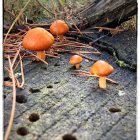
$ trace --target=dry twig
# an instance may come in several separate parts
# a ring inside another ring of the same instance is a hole
[[[10,133],[13,123],[14,116],[16,107],[16,84],[13,70],[12,65],[12,63],[9,56],[8,58],[10,69],[12,82],[13,92],[13,97],[12,108],[10,118],[8,127],[5,134],[5,138],[3,139],[8,140]]]
[[[93,27],[93,28],[101,30],[103,30],[116,31],[120,32],[125,31],[123,29],[115,28],[102,27]]]
[[[77,72],[76,75],[83,76],[95,77],[99,77],[100,76],[90,74],[90,72],[79,70],[74,70]],[[107,81],[113,83],[113,84],[117,84],[119,83],[109,78],[106,78]]]

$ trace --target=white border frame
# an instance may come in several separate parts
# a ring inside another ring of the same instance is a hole
[[[137,129],[136,127],[137,132],[136,130],[137,134],[137,140],[140,140],[140,78],[139,80],[140,72],[140,18],[139,14],[140,16],[140,11],[139,6],[140,8],[140,2],[138,2],[138,0],[137,1],[138,5],[138,9],[137,24],[137,99],[136,108],[137,106],[136,111],[136,121]]]
[[[0,10],[1,8],[0,13],[0,139],[3,140],[3,133],[4,135],[3,127],[3,123],[4,119],[3,114],[3,47],[2,43],[3,33],[3,0],[0,0]]]
[[[3,140],[3,133],[4,135],[3,127],[3,123],[4,119],[3,114],[3,44],[2,46],[3,39],[2,41],[3,35],[3,2],[4,4],[3,0],[0,0],[0,19],[1,17],[0,22],[0,45],[1,43],[0,50],[0,140]],[[139,80],[140,72],[140,20],[139,16],[138,17],[137,22],[137,28],[138,26],[137,31],[137,67],[138,65],[137,70],[137,107],[136,120],[133,121],[136,121],[137,127],[137,140],[140,140],[140,120],[139,122],[140,118],[140,91],[139,93],[140,89],[140,78]],[[139,15],[140,15],[140,11],[139,6],[140,8],[140,2],[138,2],[138,0],[137,1],[138,5],[138,15]]]

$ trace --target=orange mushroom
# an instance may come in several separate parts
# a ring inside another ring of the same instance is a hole
[[[114,69],[111,65],[106,62],[102,60],[99,60],[95,62],[90,69],[90,73],[93,75],[95,75],[99,76],[99,87],[103,89],[106,89],[106,76],[110,75],[114,70]]]
[[[64,39],[63,35],[67,32],[69,31],[69,26],[64,22],[66,21],[61,20],[57,20],[53,22],[50,27],[50,32],[54,35],[58,35],[60,40],[61,43]]]
[[[69,64],[73,65],[77,68],[75,69],[79,69],[80,68],[80,64],[83,60],[83,58],[81,56],[77,55],[73,55],[70,59]]]
[[[38,27],[35,28],[31,29],[30,29],[24,37],[22,43],[23,43],[23,47],[26,49],[30,50],[37,51],[37,56],[41,59],[45,60],[46,56],[45,51],[46,50],[50,48],[54,42],[54,38],[52,34],[49,33],[49,32],[42,28]]]

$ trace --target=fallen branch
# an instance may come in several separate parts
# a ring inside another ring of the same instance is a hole
[[[118,1],[112,0],[92,0],[89,4],[77,11],[77,13],[76,17],[80,17],[79,22],[78,20],[76,25],[77,25],[83,29],[95,26],[100,26],[111,27],[113,28],[118,26],[123,22],[128,20],[129,18],[137,13],[137,0],[116,0]],[[82,24],[85,23],[87,24]]]
[[[98,29],[102,31],[103,30],[114,31],[121,32],[125,30],[121,29],[120,29],[116,27],[117,28],[113,28],[103,27],[93,27],[94,29]]]

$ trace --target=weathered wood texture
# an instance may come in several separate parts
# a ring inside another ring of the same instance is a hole
[[[61,137],[69,133],[76,136],[78,138],[70,140],[132,140],[136,139],[136,73],[122,68],[118,67],[113,56],[105,52],[103,52],[101,56],[89,55],[93,58],[102,59],[108,61],[115,68],[115,72],[109,77],[119,82],[119,85],[107,84],[107,89],[108,90],[104,91],[98,88],[98,78],[78,77],[71,75],[75,72],[68,63],[69,62],[70,54],[64,54],[60,59],[52,58],[46,58],[49,64],[48,66],[42,63],[35,63],[24,65],[26,85],[23,90],[17,90],[17,102],[14,122],[12,130],[10,137],[10,140],[69,140]],[[11,105],[11,98],[12,96],[10,91],[4,90],[6,96],[4,102],[4,120],[5,130],[7,127],[10,113]],[[82,67],[79,69],[89,71],[90,66],[94,63],[92,61],[83,60]],[[112,113],[108,110],[113,107],[114,108],[119,108],[121,112]],[[31,120],[30,117],[34,112],[37,115],[33,117],[35,121]],[[126,94],[121,97],[119,94],[121,92]]]
[[[78,22],[79,27],[85,28],[85,27],[93,25],[96,26],[102,26],[111,24],[112,25],[111,23],[115,23],[114,25],[115,27],[117,23],[118,24],[126,20],[131,16],[132,16],[137,13],[137,1],[135,0],[93,0],[93,2],[89,5],[85,7],[81,10],[78,12],[77,17],[81,17],[82,21],[80,25]],[[82,25],[85,24],[85,26]]]

